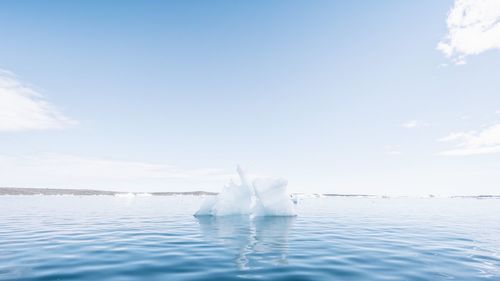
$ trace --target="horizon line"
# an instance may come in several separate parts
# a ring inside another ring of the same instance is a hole
[[[217,195],[219,192],[201,190],[183,191],[157,191],[153,192],[141,191],[116,191],[87,188],[43,188],[21,187],[0,187],[0,196],[3,195],[121,195],[132,194],[134,195],[147,194],[159,196],[178,195]],[[432,194],[422,195],[406,195],[396,194],[392,195],[388,194],[367,194],[345,193],[329,193],[307,192],[291,192],[290,195],[298,195],[305,194],[316,195],[328,197],[380,197],[384,198],[397,197],[443,198],[500,198],[500,194],[487,194],[465,195],[445,195],[441,196]],[[41,193],[35,193],[38,191],[45,191],[45,194]]]

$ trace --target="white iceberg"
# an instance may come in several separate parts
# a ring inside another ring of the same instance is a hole
[[[237,171],[240,177],[241,183],[238,185],[231,181],[216,197],[209,197],[205,199],[200,208],[195,214],[195,216],[217,216],[240,215],[267,216],[296,216],[295,207],[287,191],[287,181],[282,179],[255,179],[251,185],[242,169],[238,166]]]
[[[253,214],[256,216],[291,216],[296,215],[294,203],[287,191],[287,181],[282,179],[255,179],[253,183],[256,199]]]

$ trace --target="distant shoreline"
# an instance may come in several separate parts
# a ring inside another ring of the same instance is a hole
[[[198,196],[209,195],[215,195],[218,193],[202,191],[180,192],[128,192],[108,191],[88,189],[66,189],[44,188],[24,188],[4,187],[0,187],[0,195],[80,195],[84,196],[99,195],[106,195],[110,196],[121,195],[129,195],[127,194],[137,195],[146,194],[156,196],[163,196],[186,195],[194,195]]]
[[[150,196],[176,196],[180,195],[201,196],[213,196],[218,194],[217,192],[199,191],[175,192],[127,192],[111,191],[88,189],[68,189],[46,188],[28,188],[6,187],[0,187],[0,196],[5,195],[27,195],[25,196],[34,195],[65,195],[88,196],[104,195],[109,196],[141,196],[145,195]],[[385,196],[362,194],[346,194],[326,193],[322,194],[318,193],[309,194],[303,193],[293,193],[294,196],[307,198],[308,197],[312,198],[325,197],[346,197],[369,198],[383,198],[390,199],[388,198],[410,197],[412,196]],[[461,196],[446,196],[446,198],[460,198],[465,199],[469,198],[478,199],[500,199],[500,195],[471,195]],[[417,197],[420,198],[435,198],[434,194],[426,197]]]

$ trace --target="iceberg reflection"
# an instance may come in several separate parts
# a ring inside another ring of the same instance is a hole
[[[198,221],[201,233],[207,241],[214,242],[235,253],[235,264],[239,270],[244,270],[260,266],[264,264],[281,265],[286,265],[288,262],[288,235],[297,217],[259,217],[251,218],[247,216],[225,216],[221,217],[209,216],[195,217]]]

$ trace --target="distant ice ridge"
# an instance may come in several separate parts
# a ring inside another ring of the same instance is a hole
[[[118,193],[113,196],[117,197],[135,197],[135,194],[131,192],[127,193]]]
[[[240,215],[265,216],[296,216],[295,206],[291,198],[287,192],[287,181],[282,179],[263,179],[257,178],[251,184],[248,180],[243,170],[238,166],[237,171],[240,177],[241,182],[239,185],[232,182],[225,186],[217,196],[206,198],[199,209],[194,216],[217,216]]]
[[[128,193],[118,193],[113,195],[116,197],[149,197],[153,195],[150,193],[136,193],[130,192]]]

